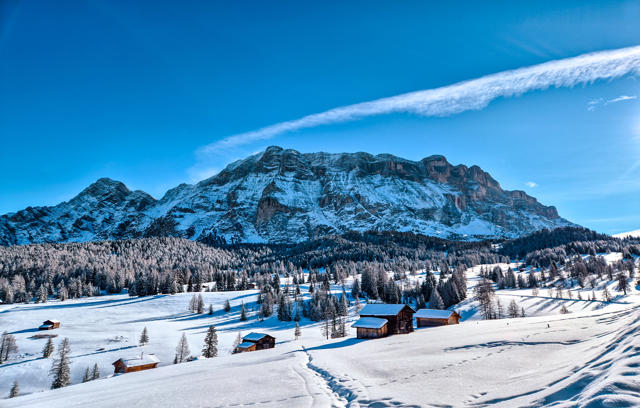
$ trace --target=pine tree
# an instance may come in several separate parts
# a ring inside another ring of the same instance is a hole
[[[242,301],[241,308],[240,321],[246,321],[247,319],[247,317],[245,307],[243,302]]]
[[[513,299],[512,299],[508,307],[508,311],[507,312],[510,318],[515,318],[519,317],[519,308],[515,300]]]
[[[209,304],[208,315],[213,315],[214,313],[213,307],[212,304]]]
[[[51,388],[55,389],[64,387],[70,384],[70,371],[68,359],[68,355],[70,352],[69,339],[65,338],[58,347],[58,358],[54,360],[50,373],[54,375],[54,379]]]
[[[300,327],[298,323],[297,322],[295,328],[294,332],[295,340],[297,340],[299,339],[301,335],[301,331]]]
[[[324,337],[328,340],[331,333],[331,330],[329,320],[329,316],[327,315],[324,320],[323,324],[321,327],[321,332]]]
[[[90,370],[90,369],[91,368],[87,367],[84,374],[82,381],[84,383],[90,381],[91,381]]]
[[[185,361],[188,357],[190,352],[188,342],[185,333],[183,333],[180,339],[176,348],[176,356],[175,360],[177,363],[181,363]]]
[[[623,292],[626,297],[627,293],[627,292],[630,288],[630,286],[626,276],[623,272],[619,272],[617,276],[618,285],[617,290],[619,291],[623,291]]]
[[[149,343],[148,331],[147,330],[146,326],[145,326],[140,336],[139,340],[139,344],[140,346],[144,346]]]
[[[235,340],[234,341],[232,349],[232,353],[235,353],[237,349],[238,345],[242,343],[242,339],[241,332],[238,332],[238,333]]]
[[[603,299],[605,302],[609,302],[611,301],[611,297],[610,293],[607,288],[606,283],[603,289],[602,295]]]
[[[445,308],[445,306],[442,298],[437,288],[434,288],[432,291],[431,296],[429,300],[429,307],[432,309],[437,309],[441,310]]]
[[[95,363],[92,372],[92,380],[96,380],[100,378],[100,373],[99,368],[97,363]]]
[[[19,391],[19,385],[17,380],[14,380],[13,384],[10,390],[10,392],[8,398],[14,398],[18,396],[19,396],[20,389]]]
[[[570,313],[566,306],[563,304],[560,311],[561,314],[566,314]]]
[[[524,307],[522,307],[521,310],[521,317],[526,317],[526,315]]]
[[[49,358],[52,354],[53,353],[55,348],[51,337],[49,337],[47,342],[44,347],[42,352],[43,356],[43,358]]]
[[[223,310],[228,313],[231,309],[231,307],[230,303],[228,299],[226,299],[224,305]]]
[[[14,336],[6,331],[4,331],[0,339],[0,364],[9,359],[10,354],[18,352],[17,344]]]
[[[206,358],[211,358],[217,356],[217,348],[218,342],[217,335],[215,327],[212,325],[210,325],[206,335],[205,340],[204,346],[202,350],[202,355]]]
[[[198,294],[196,306],[196,312],[199,314],[203,314],[204,312],[204,303],[203,298],[201,294]]]

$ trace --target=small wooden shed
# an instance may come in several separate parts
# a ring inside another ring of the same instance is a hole
[[[411,307],[405,304],[366,304],[360,312],[360,317],[372,317],[384,319],[388,320],[387,329],[388,335],[395,334],[409,333],[414,330],[413,325],[413,315],[415,312]]]
[[[357,338],[361,339],[374,338],[379,338],[387,336],[388,332],[388,322],[386,319],[373,317],[362,317],[351,326],[357,329]]]
[[[114,373],[118,374],[141,371],[156,368],[160,361],[154,354],[144,354],[142,355],[127,359],[120,359],[111,364],[115,365],[114,366]]]
[[[420,309],[415,314],[416,321],[418,327],[429,327],[447,325],[458,324],[461,317],[457,312],[448,310],[426,309]]]
[[[50,330],[55,329],[60,327],[60,321],[56,320],[47,320],[43,322],[43,324],[38,327],[38,330]]]
[[[261,350],[275,347],[275,338],[267,334],[263,333],[257,333],[253,332],[243,337],[243,342],[237,346],[234,352],[236,353]]]

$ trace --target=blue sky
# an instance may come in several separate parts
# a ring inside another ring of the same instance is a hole
[[[443,153],[452,163],[477,164],[494,176],[505,189],[523,189],[546,205],[555,205],[564,218],[609,234],[640,228],[640,79],[633,75],[566,88],[535,90],[516,97],[498,97],[481,109],[437,117],[404,112],[376,115],[352,121],[290,131],[269,138],[219,149],[203,157],[201,148],[232,136],[330,109],[411,92],[442,87],[500,72],[600,51],[640,45],[640,2],[460,2],[453,6],[431,2],[295,2],[215,2],[123,1],[5,1],[0,5],[0,214],[33,205],[52,205],[68,199],[97,178],[107,176],[158,197],[180,182],[194,182],[233,161],[273,144],[304,151],[392,153],[412,160]]]

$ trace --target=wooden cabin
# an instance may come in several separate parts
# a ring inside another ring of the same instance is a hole
[[[55,329],[60,327],[60,321],[56,320],[47,320],[43,322],[43,324],[38,327],[38,330],[50,330]]]
[[[156,368],[160,361],[154,354],[142,354],[142,355],[127,359],[120,359],[111,364],[114,365],[114,374],[121,374],[146,370]]]
[[[413,331],[413,315],[415,312],[411,307],[405,304],[366,304],[360,312],[360,317],[370,317],[382,319],[388,320],[387,329],[387,335],[409,333]]]
[[[415,314],[417,325],[417,327],[429,327],[447,325],[458,324],[461,317],[457,312],[448,310],[426,309],[420,309]]]
[[[257,333],[253,332],[243,337],[243,342],[237,346],[234,352],[237,353],[267,349],[275,347],[275,338],[267,334],[261,333]]]
[[[362,317],[351,326],[357,329],[357,338],[361,339],[376,338],[386,337],[388,334],[388,320],[383,318],[369,317]]]

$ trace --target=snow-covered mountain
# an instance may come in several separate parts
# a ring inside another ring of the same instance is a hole
[[[390,155],[313,153],[306,154],[270,146],[265,151],[231,164],[217,175],[193,185],[182,184],[170,190],[159,201],[141,191],[130,191],[123,183],[104,178],[91,185],[70,201],[51,207],[33,207],[0,216],[0,244],[6,245],[49,242],[64,242],[132,238],[144,236],[179,236],[191,239],[201,239],[219,236],[244,242],[296,242],[323,235],[356,230],[386,230],[409,231],[446,238],[464,239],[516,237],[544,228],[551,229],[572,224],[559,216],[555,208],[543,205],[522,191],[505,191],[492,177],[477,166],[452,165],[442,156],[431,156],[418,161],[411,161]]]
[[[624,239],[625,238],[631,238],[640,237],[640,229],[636,230],[635,230],[622,233],[614,234],[613,237]]]

